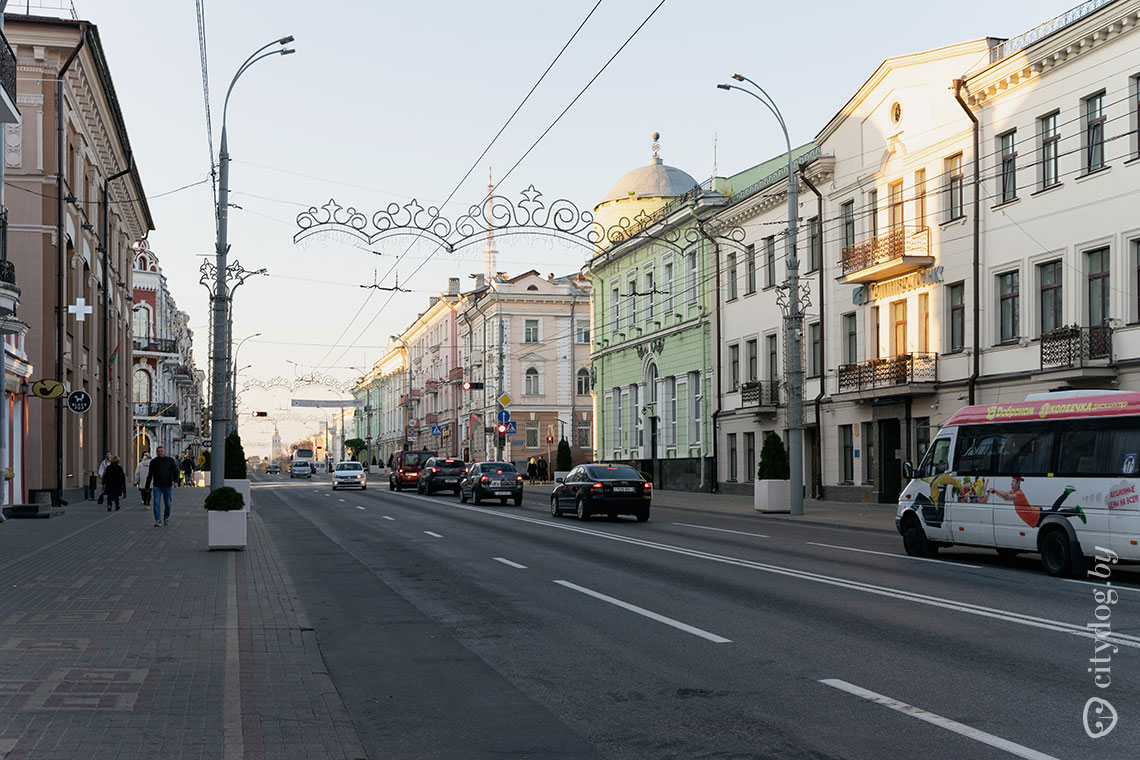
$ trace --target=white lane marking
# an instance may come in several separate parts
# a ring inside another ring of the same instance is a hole
[[[527,569],[526,566],[501,557],[493,557],[494,560],[501,563],[517,569]]]
[[[914,557],[908,555],[868,550],[814,542],[804,542],[808,545],[847,551],[912,560],[931,562],[950,565],[954,567],[961,567],[975,569],[983,569],[982,566],[973,565],[956,561],[941,560],[932,558]]]
[[[430,531],[422,531],[426,534],[433,537],[438,538],[442,538],[443,536],[437,533]]]
[[[711,531],[764,538],[771,537],[767,535],[733,530],[717,528],[692,524],[680,523],[674,522],[673,525]]]
[[[385,515],[381,517],[383,518],[382,519],[393,521],[395,520],[395,518]]]
[[[821,683],[884,706],[1009,753],[1028,760],[1058,760],[1055,757],[1023,746],[980,730],[905,703],[873,692],[839,679],[821,679]]]
[[[365,510],[365,508],[364,506],[356,505],[356,508],[360,510]]]
[[[665,624],[715,643],[731,643],[731,640],[689,625],[673,619],[575,584],[564,580],[555,580],[554,583],[606,602],[651,619]]]
[[[341,498],[338,498],[338,501],[343,503],[344,501],[345,503],[345,499]]]
[[[826,575],[763,563],[620,535],[564,523],[556,523],[549,519],[538,519],[517,514],[493,511],[461,504],[450,503],[451,507],[501,519],[517,520],[554,529],[580,533],[618,542],[656,550],[770,573],[900,600],[1067,634],[1140,649],[1140,636],[1114,632],[1109,635],[1098,635],[1084,626],[938,597]],[[420,499],[445,505],[449,503],[409,494],[408,498]]]

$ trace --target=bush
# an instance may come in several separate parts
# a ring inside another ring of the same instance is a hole
[[[566,439],[562,438],[558,445],[556,456],[556,471],[567,472],[573,467],[571,449],[570,445]]]
[[[228,511],[241,510],[244,505],[244,500],[240,492],[233,488],[224,486],[210,492],[205,501],[205,509],[213,511]]]
[[[236,430],[225,437],[225,469],[224,478],[229,479],[247,479],[246,460],[240,437]]]
[[[640,474],[646,482],[653,483],[653,476],[651,472],[645,471],[640,471]]]
[[[790,480],[790,463],[782,440],[775,432],[769,432],[763,442],[757,474],[757,478],[761,480]]]

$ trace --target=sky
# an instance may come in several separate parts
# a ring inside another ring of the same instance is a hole
[[[763,85],[785,116],[794,146],[811,140],[886,58],[984,37],[1012,37],[1078,4],[1076,0],[959,0],[950,11],[886,1],[787,3],[734,0],[706,3],[649,0],[576,0],[556,3],[515,0],[391,2],[387,1],[203,0],[214,148],[208,142],[196,8],[194,0],[73,0],[78,16],[97,24],[156,227],[149,237],[177,302],[191,317],[197,367],[207,369],[209,302],[198,268],[215,247],[215,207],[208,174],[220,137],[226,87],[245,58],[267,42],[293,34],[296,55],[269,57],[244,73],[231,94],[227,118],[231,166],[230,256],[248,269],[268,269],[236,291],[233,316],[234,342],[250,336],[237,355],[239,384],[318,371],[349,381],[371,366],[391,334],[400,332],[453,277],[484,270],[480,245],[452,254],[397,238],[371,249],[330,235],[294,244],[297,214],[332,199],[368,214],[416,198],[425,206],[453,197],[444,212],[456,217],[485,195],[489,171],[497,182],[553,122],[553,127],[496,191],[514,198],[531,183],[549,199],[566,198],[584,210],[593,207],[623,174],[648,162],[652,132],[660,132],[661,159],[699,179],[730,175],[783,152],[783,137],[774,119],[754,99],[714,89],[738,70]],[[286,444],[318,428],[313,411],[290,409],[290,398],[341,398],[329,389],[290,392],[250,388],[239,397],[239,422],[247,454],[266,455],[275,422]],[[512,276],[536,266],[560,276],[580,270],[584,249],[549,239],[498,242],[498,269]],[[588,14],[589,19],[529,100],[464,182],[465,174]],[[563,117],[557,117],[652,12],[652,17]],[[61,5],[60,0],[11,0],[9,12],[36,5]],[[396,283],[411,293],[390,294],[360,286]],[[252,419],[252,410],[268,411],[269,418]]]

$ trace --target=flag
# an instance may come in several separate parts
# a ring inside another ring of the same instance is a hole
[[[109,359],[108,364],[108,379],[111,379],[113,375],[112,370],[118,355],[121,344],[121,339],[120,339]]]

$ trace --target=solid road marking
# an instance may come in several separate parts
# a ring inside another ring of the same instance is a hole
[[[586,588],[564,580],[555,580],[554,583],[606,602],[651,619],[713,642],[714,643],[731,643],[731,640],[689,625],[676,620]]]
[[[764,538],[771,537],[767,535],[740,531],[703,526],[693,524],[679,523],[674,522],[673,524],[678,526],[711,531]]]
[[[912,560],[931,562],[950,565],[955,567],[959,567],[975,569],[984,569],[980,566],[956,561],[941,560],[932,558],[914,557],[903,554],[899,554],[847,547],[822,543],[810,542],[805,542],[806,544],[816,546],[854,552]]]
[[[494,557],[493,559],[498,562],[517,569],[527,569],[526,565],[519,564],[507,559],[500,557]]]
[[[961,735],[1028,760],[1058,760],[1054,756],[1048,755],[944,717],[862,688],[838,679],[821,679],[821,683],[887,707]]]
[[[443,536],[437,533],[430,531],[426,531],[425,529],[424,533],[430,536],[437,538],[443,538]]]

